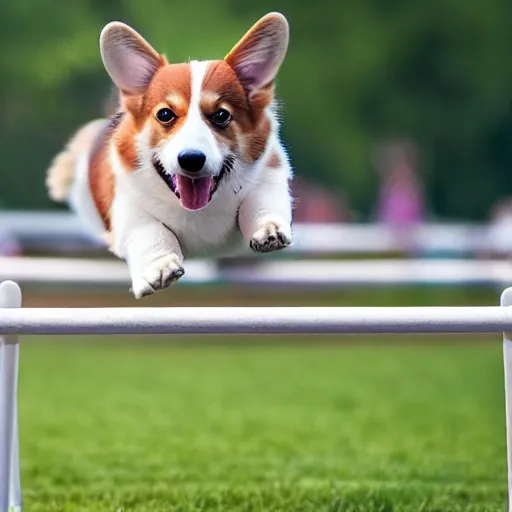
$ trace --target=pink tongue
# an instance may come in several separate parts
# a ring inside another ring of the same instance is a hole
[[[210,193],[213,183],[213,178],[209,177],[200,178],[193,180],[184,176],[178,175],[177,178],[177,188],[180,195],[180,200],[183,207],[192,210],[197,210],[203,208],[208,204],[210,197]]]

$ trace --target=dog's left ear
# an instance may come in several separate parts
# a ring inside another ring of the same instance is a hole
[[[114,83],[125,95],[141,95],[146,91],[153,77],[158,69],[167,63],[165,58],[156,51],[141,35],[128,25],[120,22],[111,22],[104,27],[100,35],[100,52],[106,70]]]
[[[232,67],[249,94],[268,85],[273,82],[285,57],[287,51],[289,38],[289,26],[285,17],[279,13],[270,13],[259,20],[235,46],[225,58],[226,62]]]

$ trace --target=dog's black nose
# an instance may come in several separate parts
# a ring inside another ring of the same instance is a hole
[[[203,167],[205,163],[206,159],[206,155],[200,151],[196,150],[184,150],[178,154],[178,162],[182,169],[189,172],[196,172],[200,171]]]

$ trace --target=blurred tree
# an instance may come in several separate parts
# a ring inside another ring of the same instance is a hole
[[[290,57],[283,70],[279,92],[286,98],[288,106],[285,129],[298,169],[334,184],[346,187],[355,206],[368,212],[375,197],[375,174],[370,165],[371,148],[378,142],[389,137],[403,137],[416,139],[423,158],[421,165],[434,210],[443,215],[478,218],[485,217],[493,201],[501,194],[512,191],[512,179],[505,179],[512,168],[511,129],[512,67],[504,65],[507,51],[512,42],[512,4],[506,0],[490,0],[486,2],[468,2],[464,0],[355,0],[348,2],[321,2],[312,8],[311,3],[292,0],[263,0],[257,4],[231,1],[240,16],[255,16],[270,9],[281,9],[290,16],[292,31]]]
[[[106,22],[116,18],[132,24],[173,61],[195,58],[221,58],[253,22],[267,11],[280,10],[288,16],[291,26],[291,46],[278,83],[278,93],[283,102],[283,132],[298,174],[347,192],[354,209],[368,213],[375,208],[377,175],[371,164],[371,151],[381,140],[396,137],[414,139],[420,149],[421,165],[430,202],[437,215],[485,219],[492,204],[499,196],[512,193],[512,179],[507,179],[512,168],[512,66],[507,66],[505,55],[512,42],[512,3],[508,0],[467,1],[463,0],[360,0],[309,2],[302,0],[261,0],[255,4],[229,0],[190,0],[178,6],[162,0],[100,2],[80,0],[68,3],[50,0],[3,3],[0,19],[0,108],[0,145],[4,170],[0,175],[0,200],[10,207],[40,208],[50,206],[44,188],[44,172],[50,159],[79,124],[100,113],[110,83],[101,65],[97,43],[99,31]]]

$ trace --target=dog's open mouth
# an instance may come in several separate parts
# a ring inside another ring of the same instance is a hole
[[[159,159],[155,156],[153,159],[153,165],[160,176],[180,201],[183,207],[189,210],[198,210],[207,206],[211,200],[225,174],[231,170],[234,162],[233,157],[230,156],[225,159],[220,172],[217,176],[210,176],[193,179],[182,175],[168,173]]]

